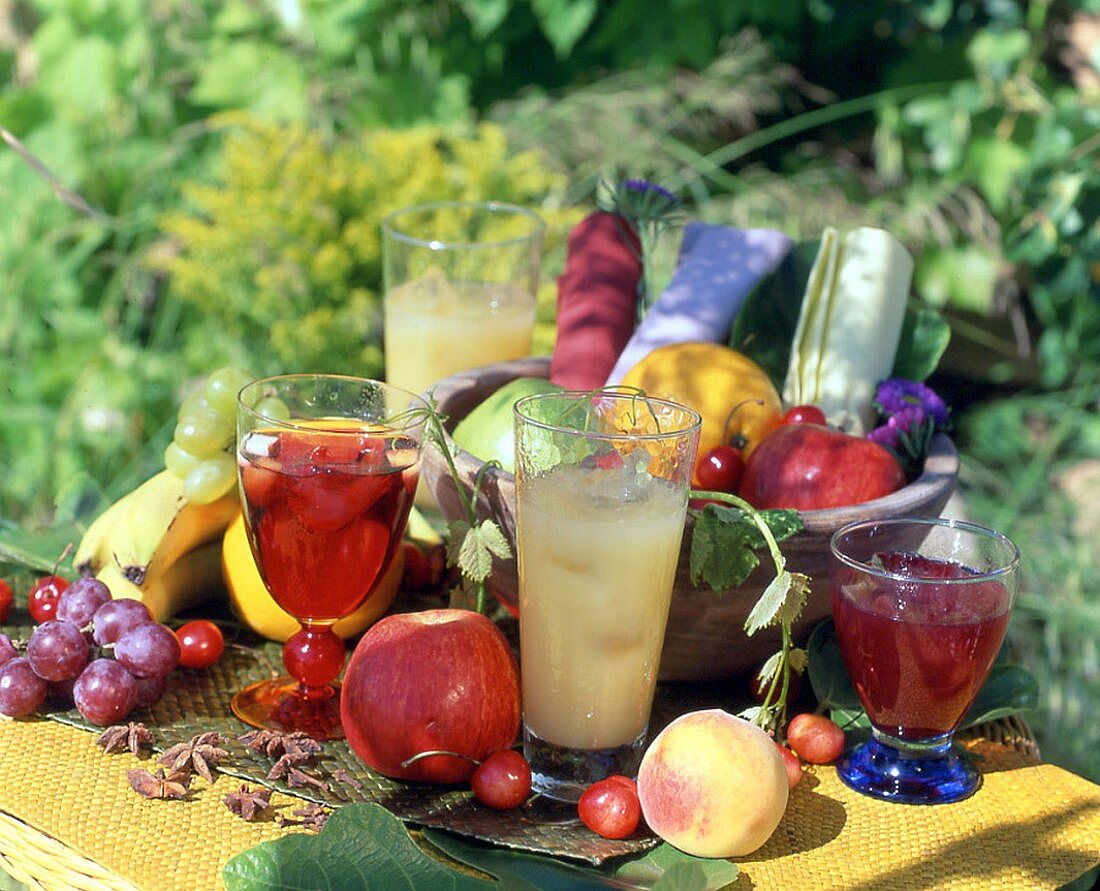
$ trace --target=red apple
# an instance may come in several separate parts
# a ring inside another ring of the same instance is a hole
[[[451,784],[469,781],[478,763],[493,752],[513,745],[520,723],[520,695],[518,667],[512,649],[499,629],[486,616],[466,610],[443,609],[388,615],[369,629],[356,646],[346,671],[341,694],[341,716],[347,740],[353,751],[374,770],[392,778]],[[424,752],[453,752],[457,755],[428,755],[402,767],[402,763]]]
[[[794,424],[779,427],[763,439],[750,457],[743,476],[739,495],[757,508],[788,508],[800,510],[814,510],[857,504],[890,494],[905,485],[906,479],[898,460],[890,451],[873,441],[815,424]]]

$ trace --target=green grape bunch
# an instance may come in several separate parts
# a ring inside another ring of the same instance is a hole
[[[234,451],[236,428],[236,403],[238,391],[255,378],[239,368],[227,367],[214,371],[201,386],[187,396],[180,405],[173,439],[165,449],[164,458],[167,470],[182,480],[184,497],[194,504],[207,504],[227,493],[237,482],[237,471]]]

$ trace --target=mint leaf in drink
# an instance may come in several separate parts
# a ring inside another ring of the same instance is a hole
[[[334,812],[318,835],[296,833],[257,845],[232,858],[223,868],[222,878],[228,891],[267,891],[274,888],[289,891],[324,888],[328,891],[356,891],[365,888],[384,888],[388,891],[415,891],[426,888],[448,891],[479,891],[496,887],[494,883],[463,875],[423,852],[414,842],[401,822],[378,804],[371,803],[345,805]]]

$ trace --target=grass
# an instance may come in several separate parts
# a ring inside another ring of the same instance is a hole
[[[963,455],[960,490],[970,518],[1001,530],[1015,541],[1021,553],[1021,583],[1008,642],[1014,657],[1037,676],[1041,692],[1040,708],[1030,718],[1045,759],[1100,783],[1100,629],[1100,574],[1097,570],[1096,542],[1100,536],[1100,386],[1091,385],[1059,393],[1009,396],[975,407],[960,418],[959,444]]]

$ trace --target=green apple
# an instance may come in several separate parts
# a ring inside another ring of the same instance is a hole
[[[513,474],[515,465],[513,423],[513,406],[521,398],[531,395],[562,391],[561,387],[544,378],[534,377],[521,377],[513,380],[493,392],[458,423],[453,432],[454,441],[471,454],[484,461],[497,460],[506,471]]]

